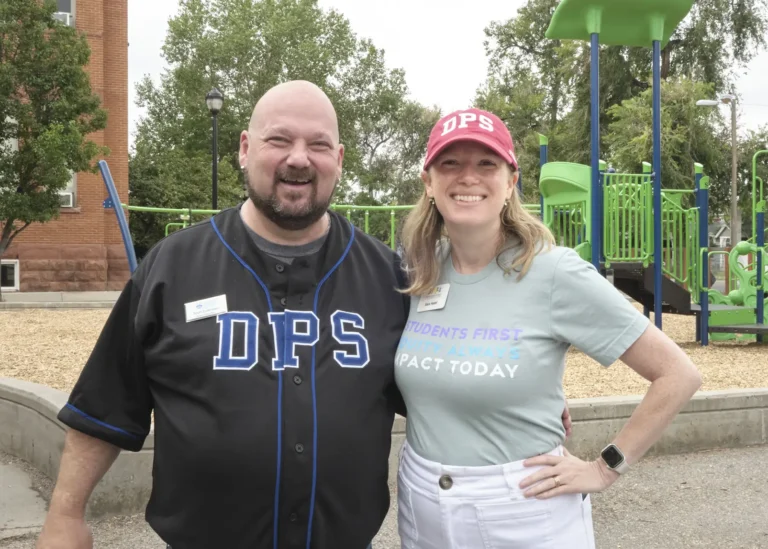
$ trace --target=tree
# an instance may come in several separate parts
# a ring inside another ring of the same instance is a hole
[[[696,100],[712,93],[713,85],[682,79],[671,79],[662,83],[662,94],[665,99],[662,106],[662,187],[670,189],[693,189],[695,163],[701,163],[710,179],[710,209],[713,213],[727,209],[730,180],[729,130],[716,111],[697,107]],[[611,107],[609,111],[612,121],[606,131],[606,141],[609,145],[605,153],[614,168],[625,173],[641,173],[643,162],[651,162],[653,153],[652,126],[652,89],[647,89],[637,96]]]
[[[106,127],[107,114],[100,106],[100,98],[92,92],[85,68],[89,61],[90,50],[85,37],[55,20],[56,1],[4,0],[0,6],[0,228],[0,257],[20,233],[34,222],[44,223],[58,216],[60,199],[58,194],[66,185],[72,173],[97,170],[93,159],[109,151],[87,139],[86,135]]]
[[[347,20],[334,10],[321,9],[316,0],[189,0],[182,2],[178,15],[170,21],[163,54],[169,65],[158,86],[146,77],[138,87],[138,104],[148,110],[145,118],[139,122],[130,173],[132,203],[156,206],[210,208],[210,170],[211,132],[210,116],[204,104],[205,93],[215,86],[225,95],[224,109],[219,115],[220,192],[219,207],[231,206],[243,197],[243,182],[237,157],[240,132],[247,127],[254,105],[269,88],[286,80],[302,79],[314,82],[326,92],[336,107],[340,128],[340,138],[346,149],[343,175],[335,198],[336,202],[374,204],[398,194],[398,176],[412,173],[419,159],[411,147],[425,145],[434,111],[407,100],[408,91],[403,72],[386,66],[384,52],[354,34]],[[132,230],[137,249],[145,249],[163,235],[166,220],[157,216],[132,214]]]

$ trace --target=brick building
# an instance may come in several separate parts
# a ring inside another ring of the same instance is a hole
[[[79,173],[74,175],[62,197],[62,205],[59,218],[44,224],[32,224],[18,236],[3,256],[0,271],[2,291],[79,291],[120,290],[129,276],[128,264],[114,211],[103,207],[107,192],[100,174]],[[90,134],[88,138],[111,149],[107,161],[122,202],[128,198],[128,0],[58,0],[57,18],[85,34],[91,48],[91,58],[88,68],[92,88],[102,99],[102,106],[109,113],[106,130]]]

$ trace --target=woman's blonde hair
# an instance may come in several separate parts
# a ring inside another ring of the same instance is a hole
[[[407,216],[403,226],[402,237],[404,252],[404,265],[409,278],[409,286],[402,290],[406,295],[419,296],[429,293],[437,284],[440,276],[440,266],[448,240],[442,216],[425,192]],[[518,280],[522,279],[528,271],[535,255],[555,244],[553,236],[547,227],[523,207],[517,190],[514,186],[512,195],[501,211],[501,232],[496,257],[497,262],[507,275],[514,271],[518,271]],[[503,253],[516,246],[522,248],[511,263],[502,263],[500,259]],[[515,174],[510,166],[510,178]]]

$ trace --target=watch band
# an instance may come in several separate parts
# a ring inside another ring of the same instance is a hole
[[[629,471],[629,465],[624,459],[622,462],[615,467],[611,468],[613,470],[620,474],[623,474]]]

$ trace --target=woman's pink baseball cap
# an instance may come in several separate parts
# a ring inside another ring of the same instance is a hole
[[[441,118],[432,129],[427,146],[427,155],[424,165],[425,171],[438,155],[448,146],[458,141],[473,141],[489,148],[510,164],[517,170],[519,166],[514,150],[514,144],[510,132],[504,123],[495,114],[479,109],[467,109],[453,112]]]

